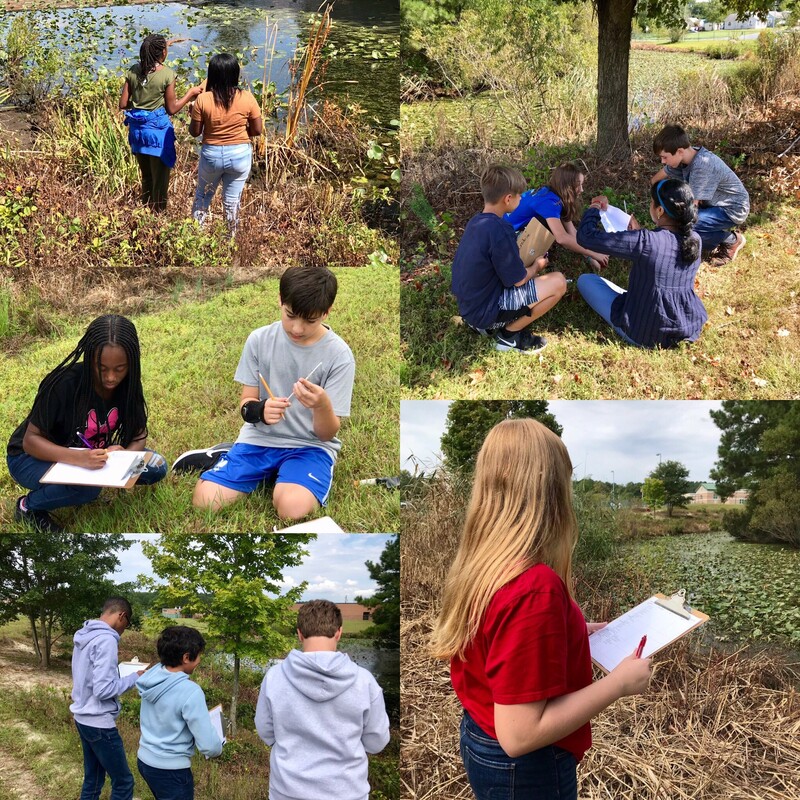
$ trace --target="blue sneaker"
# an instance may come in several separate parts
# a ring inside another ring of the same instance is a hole
[[[495,349],[499,351],[508,351],[512,350],[529,355],[537,353],[544,349],[547,343],[545,338],[540,336],[531,334],[528,330],[523,330],[511,333],[501,329],[495,333]]]

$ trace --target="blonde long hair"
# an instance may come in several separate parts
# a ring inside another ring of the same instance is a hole
[[[459,547],[445,584],[442,608],[431,637],[431,654],[439,659],[463,658],[467,647],[477,632],[482,617],[495,592],[538,562],[548,565],[561,577],[572,597],[572,553],[577,540],[577,523],[572,504],[572,465],[566,448],[559,437],[539,422],[525,418],[505,420],[494,427],[487,436],[477,458],[473,487]]]

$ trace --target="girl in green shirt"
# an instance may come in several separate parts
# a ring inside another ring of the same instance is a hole
[[[176,161],[174,130],[170,118],[203,91],[200,86],[191,88],[182,98],[177,99],[175,91],[176,72],[165,65],[168,43],[164,36],[155,34],[145,37],[140,49],[140,60],[127,73],[119,101],[119,108],[125,112],[125,123],[129,128],[129,143],[139,166],[142,179],[142,203],[156,211],[166,210],[168,188],[170,171]]]

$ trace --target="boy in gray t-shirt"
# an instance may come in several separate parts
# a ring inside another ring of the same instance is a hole
[[[659,157],[663,167],[651,180],[651,184],[667,178],[675,178],[687,182],[691,187],[698,209],[698,220],[693,230],[700,235],[704,251],[717,250],[711,265],[720,266],[733,260],[746,242],[745,237],[732,229],[746,221],[750,208],[749,195],[739,178],[723,160],[703,147],[692,147],[685,131],[679,125],[668,125],[654,138],[653,147],[655,155]]]
[[[247,340],[234,377],[242,386],[240,409],[244,422],[234,447],[211,468],[202,473],[194,492],[193,505],[217,511],[253,491],[262,481],[276,478],[272,501],[280,519],[304,517],[326,502],[341,441],[337,438],[341,417],[349,416],[355,367],[353,355],[347,344],[324,324],[337,293],[336,277],[327,268],[293,267],[286,270],[280,280],[281,320],[251,332]]]

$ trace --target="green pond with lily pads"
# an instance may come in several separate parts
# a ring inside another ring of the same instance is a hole
[[[739,643],[769,642],[797,650],[800,644],[800,550],[780,545],[758,544],[736,540],[726,532],[707,534],[668,536],[625,544],[620,553],[624,569],[648,576],[651,591],[668,593],[685,587],[692,605],[711,616],[704,635],[718,642]],[[631,605],[642,598],[625,598]]]
[[[176,68],[188,83],[196,83],[204,77],[208,60],[215,52],[235,53],[243,67],[243,81],[257,94],[272,83],[280,99],[290,82],[289,65],[296,48],[305,42],[319,6],[318,0],[246,0],[242,2],[209,2],[189,5],[180,3],[153,3],[86,8],[38,10],[3,14],[0,18],[0,39],[17,14],[30,18],[40,45],[69,55],[66,71],[85,72],[103,77],[122,76],[124,69],[137,58],[141,41],[148,33],[162,33],[168,38],[185,39],[170,47],[167,63]],[[323,54],[327,59],[320,85],[308,98],[312,106],[324,98],[361,109],[365,123],[384,129],[395,127],[399,111],[399,5],[397,0],[335,0],[332,12],[332,26]]]

